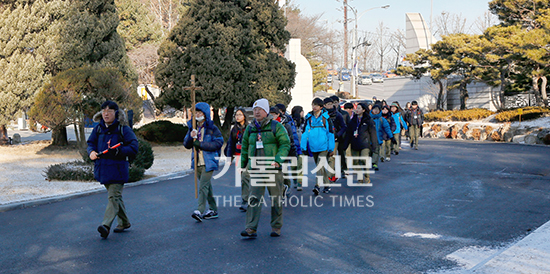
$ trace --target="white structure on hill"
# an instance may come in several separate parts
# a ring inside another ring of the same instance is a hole
[[[431,32],[424,19],[420,13],[406,13],[406,54],[414,53],[420,49],[429,49],[431,44],[435,43],[436,41]]]
[[[312,68],[308,61],[301,53],[301,39],[290,39],[285,56],[289,60],[296,64],[296,73],[295,86],[291,90],[292,100],[287,108],[289,113],[293,106],[299,105],[303,107],[305,113],[311,111],[311,103],[313,99],[313,91]]]

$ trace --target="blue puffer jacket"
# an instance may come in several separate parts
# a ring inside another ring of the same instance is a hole
[[[392,133],[397,134],[401,133],[401,128],[403,127],[404,130],[408,130],[407,124],[401,115],[400,111],[395,113],[393,113],[392,116],[396,124],[396,130]]]
[[[326,151],[330,153],[334,151],[335,145],[334,127],[330,118],[327,111],[323,108],[321,115],[319,117],[315,117],[312,112],[308,113],[305,118],[305,128],[301,140],[301,151],[305,154],[309,147],[309,152],[319,152]]]
[[[202,111],[205,116],[205,120],[204,124],[205,128],[205,134],[203,139],[200,143],[200,149],[202,150],[204,158],[206,172],[218,170],[219,164],[219,160],[216,159],[216,157],[220,157],[221,153],[221,149],[223,145],[224,141],[223,137],[220,131],[214,124],[210,117],[210,107],[207,103],[201,102],[196,104],[196,109]],[[189,130],[186,135],[183,143],[185,148],[189,149],[193,148],[193,142],[194,140],[190,135],[192,127],[192,120],[188,121],[188,126]],[[192,166],[194,169],[194,156],[195,150],[193,149],[192,162]]]
[[[371,111],[370,115],[375,124],[378,140],[380,145],[383,143],[384,139],[384,133],[388,135],[389,136],[393,136],[390,126],[388,122],[385,118],[379,119],[382,117],[381,113],[375,115]]]
[[[102,117],[100,112],[93,116],[94,121],[99,122],[94,128],[87,141],[88,146],[87,150],[89,155],[92,151],[101,152],[123,141],[123,145],[119,149],[118,155],[104,155],[94,161],[94,178],[102,184],[123,184],[128,182],[129,176],[129,163],[126,158],[135,156],[138,151],[138,141],[132,129],[126,123],[126,117],[123,111],[119,111],[117,116],[111,126],[107,127]],[[119,132],[122,127],[122,134]]]

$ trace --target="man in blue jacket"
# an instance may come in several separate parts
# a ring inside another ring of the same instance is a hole
[[[305,128],[301,140],[301,149],[305,154],[306,150],[309,155],[314,157],[317,167],[321,161],[321,159],[333,156],[335,147],[334,127],[326,109],[323,109],[324,104],[323,100],[319,98],[315,98],[312,103],[312,111],[305,116]],[[327,193],[330,191],[328,175],[328,171],[323,167],[317,171],[317,176],[322,176],[324,187],[323,192]],[[313,191],[316,196],[320,193],[320,187],[317,181]]]
[[[213,219],[218,217],[216,200],[214,199],[211,180],[214,171],[218,170],[219,162],[215,157],[220,157],[221,149],[223,145],[224,141],[223,137],[220,131],[214,124],[210,117],[210,107],[207,103],[201,102],[196,104],[196,115],[191,119],[196,119],[197,123],[197,129],[188,131],[184,139],[184,147],[189,149],[193,148],[192,163],[193,169],[195,159],[194,154],[197,153],[197,169],[195,171],[199,180],[199,185],[198,208],[190,216],[200,222],[204,219]],[[188,128],[192,129],[192,121],[188,121]],[[206,205],[208,201],[209,208],[206,212]]]
[[[105,186],[108,192],[108,202],[102,224],[97,228],[102,238],[107,238],[114,219],[118,217],[118,225],[113,232],[121,232],[131,227],[122,197],[123,184],[128,182],[129,176],[129,165],[128,158],[136,155],[138,151],[138,141],[133,131],[127,124],[127,120],[124,111],[120,111],[118,106],[115,102],[107,101],[101,105],[101,111],[94,115],[93,120],[100,123],[95,126],[87,141],[88,146],[87,151],[90,158],[94,163],[94,175],[95,179]]]
[[[395,139],[393,138],[393,134],[391,130],[390,126],[387,120],[382,117],[380,105],[376,104],[372,107],[370,114],[371,118],[375,124],[379,146],[375,150],[372,157],[373,165],[374,170],[379,170],[378,165],[379,156],[380,152],[380,147],[384,140],[384,134],[391,137],[390,139],[392,143],[396,143]]]

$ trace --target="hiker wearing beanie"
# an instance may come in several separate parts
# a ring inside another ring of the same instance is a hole
[[[384,131],[382,132],[383,136],[383,141],[380,152],[381,157],[380,159],[383,163],[384,161],[389,162],[391,159],[391,148],[393,143],[397,144],[397,142],[393,134],[396,128],[396,125],[389,108],[388,106],[384,106],[383,105],[381,115],[382,113],[382,118],[388,121],[390,128],[390,134]]]
[[[277,122],[278,120],[284,126],[287,131],[289,138],[291,142],[291,148],[288,157],[295,157],[297,158],[299,170],[301,170],[301,158],[300,156],[302,153],[300,146],[300,138],[298,134],[298,130],[296,126],[295,122],[291,115],[286,112],[286,106],[283,104],[278,104],[274,106],[279,110]],[[301,188],[301,179],[295,180],[297,179],[284,179],[285,186],[284,199],[289,195],[289,191],[291,187],[291,181],[295,182],[293,187],[298,188],[298,184]]]
[[[423,115],[422,111],[418,106],[418,105],[417,101],[412,101],[411,106],[411,108],[408,115],[408,121],[410,125],[409,131],[410,139],[410,146],[416,150],[418,150],[418,141],[420,133],[420,130],[422,126],[423,122]]]
[[[346,138],[347,126],[351,120],[351,116],[349,112],[344,109],[343,110],[340,106],[340,99],[338,96],[334,95],[330,97],[333,101],[333,105],[336,110],[339,111],[343,118],[346,129],[343,133],[341,137],[336,140],[338,142],[336,145],[337,153],[340,157],[341,170],[344,171],[348,169],[347,167],[346,158],[346,149],[344,146],[344,139]],[[342,178],[345,178],[345,173],[342,173]],[[353,109],[353,104],[352,107]]]
[[[339,108],[336,101],[335,103],[331,97],[323,100],[325,108],[328,112],[330,118],[334,126],[335,144],[335,152],[337,152],[338,146],[344,142],[344,138],[345,132],[347,127],[344,119],[338,110]],[[336,164],[336,156],[335,158],[336,153],[328,159],[329,163],[329,167],[336,172],[335,168]],[[329,173],[329,180],[332,182],[336,182],[337,178],[341,177],[341,174]],[[330,187],[326,192],[330,191]]]
[[[304,153],[314,157],[316,165],[319,166],[321,159],[329,157],[333,155],[335,147],[334,131],[334,127],[327,110],[323,108],[324,104],[323,100],[319,98],[315,98],[312,102],[312,111],[305,116],[305,129],[302,135],[301,144],[301,148]],[[317,171],[317,177],[323,177],[324,192],[328,192],[330,189],[330,182],[328,178],[329,174],[324,166]],[[316,184],[312,190],[316,196],[321,192],[318,180],[316,180]]]
[[[246,129],[242,140],[241,159],[241,168],[246,168],[251,175],[256,174],[260,175],[259,170],[252,167],[252,161],[255,161],[255,157],[262,157],[262,160],[257,159],[256,163],[264,167],[263,162],[267,161],[272,162],[270,166],[265,168],[270,175],[273,174],[275,181],[262,179],[257,183],[251,184],[246,215],[245,230],[241,231],[241,236],[249,238],[253,238],[257,237],[257,228],[259,224],[266,186],[271,200],[271,222],[272,231],[270,235],[274,237],[280,236],[283,223],[283,209],[282,205],[283,183],[283,177],[282,170],[283,158],[287,156],[290,149],[290,141],[287,132],[282,124],[274,120],[270,113],[269,103],[267,99],[259,99],[253,105],[254,119]]]
[[[379,148],[383,143],[384,139],[384,133],[388,136],[392,136],[391,139],[395,140],[389,124],[387,120],[382,117],[381,109],[379,104],[375,104],[371,110],[370,115],[372,119],[375,124],[376,132],[377,132],[378,142],[379,146],[373,152],[373,166],[374,170],[378,170],[378,162],[380,153]]]
[[[408,130],[408,127],[406,122],[402,115],[402,111],[401,111],[398,103],[394,101],[390,107],[390,111],[392,112],[392,117],[394,120],[396,127],[396,128],[393,132],[394,138],[396,139],[397,143],[392,146],[392,152],[394,152],[397,156],[399,153],[401,142],[401,135],[402,129],[404,130]]]
[[[129,157],[134,157],[138,152],[138,141],[130,126],[128,126],[126,116],[124,111],[119,111],[118,105],[112,101],[105,101],[101,107],[101,111],[94,115],[93,120],[100,123],[95,126],[87,141],[87,151],[90,158],[94,163],[94,178],[102,184],[107,189],[108,195],[108,201],[102,223],[98,228],[101,238],[107,238],[110,232],[111,225],[116,217],[118,224],[113,232],[121,232],[131,227],[127,214],[124,202],[122,198],[123,185],[128,182],[129,176]]]

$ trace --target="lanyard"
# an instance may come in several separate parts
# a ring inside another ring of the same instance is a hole
[[[197,139],[197,140],[201,141],[202,133],[202,129],[203,129],[205,125],[203,122],[203,125],[198,128]]]
[[[257,136],[258,141],[261,141],[262,137],[261,139],[261,125],[255,120],[254,119],[255,127],[257,128],[258,134],[258,138]]]

